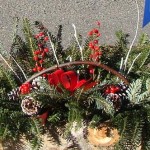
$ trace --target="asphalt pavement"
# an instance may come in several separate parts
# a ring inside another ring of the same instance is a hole
[[[100,43],[112,44],[116,41],[115,32],[119,30],[123,30],[123,32],[128,33],[130,36],[129,40],[131,41],[135,34],[137,19],[137,10],[135,0],[0,0],[0,41],[3,45],[5,49],[9,49],[12,42],[13,33],[14,29],[14,24],[13,17],[19,17],[20,19],[19,29],[20,29],[19,33],[22,34],[21,30],[22,26],[21,23],[22,18],[26,18],[26,17],[30,19],[32,24],[35,20],[42,21],[45,26],[51,31],[55,34],[57,31],[60,24],[63,28],[63,37],[62,41],[64,46],[68,46],[73,36],[74,31],[72,25],[73,22],[76,26],[78,33],[82,34],[85,39],[89,30],[96,26],[95,21],[101,21],[101,26],[100,33],[101,31]],[[142,33],[146,33],[150,35],[150,24],[143,29],[142,30],[142,25],[144,4],[144,0],[138,0],[139,9],[140,13],[140,19],[139,23],[138,38]]]

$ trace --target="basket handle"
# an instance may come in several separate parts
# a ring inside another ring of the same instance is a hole
[[[35,78],[45,73],[56,70],[56,69],[65,67],[75,65],[90,65],[99,67],[115,75],[123,81],[125,81],[123,82],[127,85],[129,85],[129,83],[127,79],[121,74],[115,70],[109,67],[108,66],[101,63],[88,61],[73,61],[75,62],[70,62],[58,65],[53,66],[46,69],[42,71],[41,71],[38,73],[30,77],[25,83],[28,82],[30,82]]]

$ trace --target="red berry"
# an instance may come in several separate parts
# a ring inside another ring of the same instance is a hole
[[[47,74],[42,74],[43,77],[47,78]]]
[[[20,88],[21,94],[28,94],[30,92],[31,88],[31,84],[29,83],[25,83],[21,85]]]
[[[98,32],[97,37],[101,36],[100,32],[99,34]]]
[[[94,50],[98,51],[99,50],[100,50],[99,46],[94,46]]]
[[[45,52],[42,52],[41,57],[42,55],[42,59],[45,55]]]
[[[38,61],[40,62],[39,63],[41,64],[45,61],[42,59]]]
[[[93,29],[93,32],[96,34],[100,33],[99,32],[99,30],[97,29]]]
[[[110,89],[108,88],[105,90],[105,94],[109,94],[110,93]]]
[[[102,51],[99,51],[99,55],[102,55]]]
[[[42,50],[40,50],[40,54],[41,54],[45,51]]]
[[[49,52],[49,49],[48,48],[44,48],[44,52]]]
[[[94,44],[98,44],[98,40],[94,40],[93,42]]]
[[[40,32],[39,35],[40,36],[44,36],[44,32]]]
[[[89,46],[88,44],[89,48],[94,49],[94,46],[93,42],[89,42]]]
[[[92,74],[94,73],[94,69],[90,69],[89,71],[91,75]]]
[[[48,41],[49,39],[49,37],[47,35],[45,38],[44,36],[44,41]]]
[[[35,72],[37,71],[37,68],[33,68],[32,71]]]
[[[92,36],[93,35],[93,31],[91,31],[87,33],[89,34],[87,35]]]
[[[120,87],[116,86],[115,88],[116,92],[120,91]]]
[[[115,91],[116,93],[115,88],[111,88],[113,89],[110,89],[110,93],[115,93]]]
[[[100,21],[97,21],[97,25],[100,26],[101,22],[100,24]]]
[[[39,57],[38,59],[38,56],[34,56],[33,59],[36,61],[38,61]]]
[[[33,36],[37,39],[39,38],[39,35],[37,35]]]
[[[39,66],[37,68],[38,71],[41,71],[43,68]]]
[[[38,46],[40,49],[42,46],[42,44],[39,43]]]
[[[95,55],[98,56],[101,54],[99,52],[95,52]]]
[[[40,50],[35,50],[37,51],[34,51],[35,56],[36,55],[40,54]]]

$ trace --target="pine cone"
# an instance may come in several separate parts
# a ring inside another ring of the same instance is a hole
[[[32,98],[33,97],[27,96],[22,100],[22,101],[21,105],[22,109],[23,112],[28,115],[32,116],[33,115],[37,115],[39,113],[41,106],[40,108],[40,103]]]
[[[10,93],[7,94],[9,98],[9,100],[14,100],[14,101],[18,99],[20,94],[20,88],[15,88],[17,89],[13,89]]]
[[[113,102],[114,107],[116,111],[120,110],[122,108],[123,104],[124,106],[127,105],[128,101],[127,102],[126,91],[128,87],[126,85],[122,84],[117,84],[115,85],[108,85],[103,88],[103,90],[102,94],[106,99],[107,100]]]
[[[43,89],[44,91],[44,85],[43,87],[42,82],[46,82],[45,78],[40,76],[36,78],[32,81],[32,87],[34,90],[38,90],[38,89],[42,91]]]

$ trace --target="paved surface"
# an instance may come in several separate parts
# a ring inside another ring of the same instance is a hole
[[[81,33],[85,38],[87,33],[91,28],[95,27],[95,23],[97,20],[101,21],[101,43],[113,43],[116,39],[115,35],[115,31],[122,29],[126,33],[130,33],[130,41],[134,37],[137,19],[137,13],[135,0],[0,0],[0,40],[3,44],[5,48],[9,49],[12,40],[13,26],[13,18],[18,16],[21,20],[24,16],[28,18],[32,21],[38,20],[43,22],[48,29],[54,32],[58,31],[57,30],[57,26],[62,24],[63,28],[63,44],[65,45],[69,44],[70,40],[73,35],[73,29],[71,24],[73,23],[77,26],[78,33]],[[140,19],[138,36],[143,32],[150,33],[150,24],[143,29],[141,28],[143,15],[144,0],[138,0],[140,11]]]

